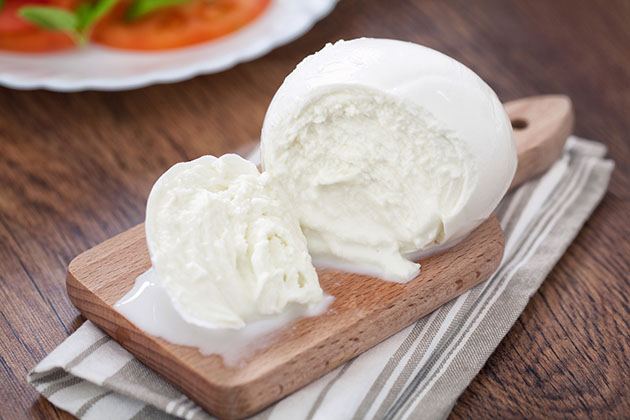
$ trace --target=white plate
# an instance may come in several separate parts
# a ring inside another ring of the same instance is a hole
[[[18,89],[33,89],[40,88],[57,91],[102,90],[126,90],[158,83],[175,82],[191,78],[197,75],[223,71],[239,63],[260,57],[274,48],[292,41],[306,32],[320,19],[329,13],[335,6],[337,0],[273,0],[265,12],[254,21],[237,32],[204,44],[162,52],[132,52],[114,49],[92,44],[85,48],[65,52],[41,54],[27,54],[0,52],[0,85]]]

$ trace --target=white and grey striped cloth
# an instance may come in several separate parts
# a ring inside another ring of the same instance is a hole
[[[258,414],[255,418],[266,419],[441,418],[446,417],[458,398],[517,319],[530,298],[562,255],[605,193],[614,163],[603,158],[607,150],[602,144],[572,137],[568,141],[563,157],[541,178],[524,185],[504,199],[497,211],[506,235],[505,255],[498,271],[489,279],[363,354]],[[204,419],[212,417],[140,362],[88,321],[34,368],[27,379],[50,402],[78,417],[87,419],[168,418]]]

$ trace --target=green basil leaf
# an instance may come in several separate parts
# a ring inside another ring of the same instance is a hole
[[[158,9],[176,5],[183,4],[191,0],[134,0],[127,10],[126,13],[126,20],[134,20],[139,18]]]
[[[0,10],[2,9],[5,3],[5,0],[0,0]]]
[[[90,29],[97,21],[111,10],[117,2],[119,0],[98,0],[91,4],[83,4],[77,9],[78,23],[78,31],[84,31]]]
[[[77,17],[77,28],[84,28],[88,19],[92,9],[92,5],[88,3],[82,3],[75,9],[75,14]]]
[[[77,18],[75,14],[67,10],[61,8],[45,6],[24,6],[19,9],[18,14],[26,20],[44,29],[67,31],[72,32],[76,30],[77,24]]]

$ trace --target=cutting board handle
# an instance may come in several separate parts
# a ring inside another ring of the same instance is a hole
[[[505,103],[505,108],[511,121],[518,154],[518,166],[510,190],[546,171],[560,156],[568,136],[572,133],[574,121],[574,115],[572,103],[569,97],[562,95],[545,95],[525,98]]]

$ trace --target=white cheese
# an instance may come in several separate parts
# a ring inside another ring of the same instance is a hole
[[[275,95],[266,114],[262,132],[262,164],[272,181],[285,190],[296,212],[314,259],[397,281],[407,281],[419,271],[419,265],[412,260],[420,254],[459,240],[470,232],[491,214],[509,186],[516,168],[516,151],[509,120],[497,96],[474,72],[455,60],[436,51],[412,43],[382,39],[359,39],[338,42],[303,60],[286,79]]]
[[[219,158],[205,156],[189,162],[176,164],[161,176],[154,186],[148,199],[145,229],[151,260],[159,283],[167,292],[175,308],[188,323],[204,327],[238,329],[265,316],[282,313],[289,304],[314,304],[322,300],[323,294],[297,219],[282,192],[272,187],[267,174],[260,174],[254,164],[234,155],[225,155]]]

